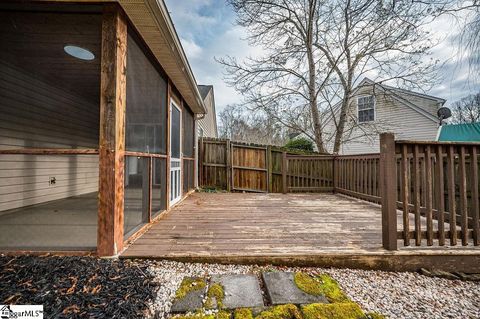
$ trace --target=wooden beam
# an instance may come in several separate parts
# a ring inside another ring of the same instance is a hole
[[[397,209],[396,204],[397,200],[396,165],[396,156],[394,135],[390,133],[382,133],[380,136],[380,176],[382,204],[382,243],[384,248],[388,250],[397,250]]]
[[[171,125],[170,120],[171,114],[170,110],[171,106],[172,92],[172,87],[171,82],[172,81],[168,80],[167,99],[167,132],[166,136],[167,140],[166,147],[167,154],[166,165],[166,199],[167,197],[166,207],[167,211],[170,207],[170,169],[171,162],[170,139],[170,129]]]
[[[31,149],[25,148],[27,149],[18,149],[4,150],[0,150],[0,155],[18,155],[16,154],[23,155],[95,155],[100,153],[97,149],[58,149],[36,148]]]
[[[97,253],[101,256],[112,256],[117,254],[123,249],[124,235],[123,229],[124,225],[124,167],[125,133],[126,85],[127,22],[123,12],[117,5],[106,5],[103,11],[102,34],[100,112],[99,166],[99,196],[98,219]]]
[[[282,155],[282,191],[285,195],[288,191],[287,177],[288,163],[287,156],[286,152],[283,152]]]
[[[227,192],[230,192],[233,187],[234,187],[233,184],[232,179],[233,181],[232,171],[233,167],[232,162],[232,156],[230,148],[231,148],[230,140],[227,140],[225,146],[225,158],[226,164],[225,162],[226,172],[226,186]]]

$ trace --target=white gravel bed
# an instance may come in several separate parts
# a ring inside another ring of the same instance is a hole
[[[156,314],[155,318],[168,318],[172,300],[184,276],[207,276],[218,274],[258,273],[266,269],[282,271],[304,271],[312,273],[327,273],[337,280],[344,292],[366,312],[374,311],[393,318],[480,318],[480,283],[427,277],[417,273],[370,271],[347,269],[297,268],[266,266],[267,267],[236,265],[201,264],[182,263],[170,261],[144,261],[150,263],[150,269],[156,277],[156,282],[159,286],[156,301],[152,306]]]

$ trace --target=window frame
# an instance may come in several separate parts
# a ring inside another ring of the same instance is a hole
[[[366,123],[375,122],[376,118],[376,99],[374,95],[370,94],[363,94],[365,95],[361,95],[357,96],[356,101],[356,110],[357,120],[358,124],[362,124]],[[371,108],[366,109],[362,110],[359,109],[359,100],[362,98],[369,98],[367,97],[372,97],[373,101],[373,107]],[[369,109],[373,109],[373,120],[361,121],[360,120],[359,112],[362,111],[371,110]]]

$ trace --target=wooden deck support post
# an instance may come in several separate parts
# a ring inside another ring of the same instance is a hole
[[[233,183],[233,179],[234,177],[232,173],[232,165],[233,167],[232,160],[233,160],[232,155],[231,148],[231,144],[229,139],[227,139],[225,143],[225,158],[226,178],[226,186],[227,192],[231,192],[232,188],[234,187]]]
[[[380,183],[382,212],[382,238],[383,248],[389,250],[397,250],[397,213],[396,202],[397,200],[396,165],[395,142],[393,133],[382,133],[380,136]]]
[[[288,153],[284,152],[282,154],[282,191],[285,195],[288,191],[288,187],[287,178],[288,165],[287,154]]]
[[[332,162],[333,188],[333,193],[337,193],[339,174],[338,169],[337,156],[333,156]]]
[[[270,145],[268,146],[267,147],[266,153],[267,171],[267,191],[268,193],[272,193],[273,191],[273,171],[272,152],[272,146]]]
[[[97,252],[99,256],[112,256],[117,254],[123,249],[124,235],[124,168],[125,134],[126,86],[127,24],[123,11],[116,5],[106,5],[103,12],[102,33],[101,75],[99,153],[99,192]]]

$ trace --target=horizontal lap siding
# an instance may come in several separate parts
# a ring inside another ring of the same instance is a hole
[[[203,129],[203,137],[209,137],[216,138],[218,137],[216,129],[216,118],[215,111],[213,107],[213,103],[214,103],[212,92],[210,92],[207,96],[204,101],[204,103],[207,109],[207,113],[203,119],[198,120],[198,126]]]
[[[98,148],[98,132],[99,126],[98,103],[83,99],[32,76],[20,69],[4,62],[0,62],[0,126],[0,149],[37,148]],[[7,210],[97,191],[98,187],[98,155],[64,155],[60,156],[20,155],[0,155],[0,212]],[[49,185],[49,178],[54,176],[57,182],[53,185]]]
[[[394,133],[396,139],[420,140],[435,140],[438,128],[438,124],[430,119],[400,102],[382,93],[376,92],[375,124],[377,132],[367,125],[363,125],[362,128],[356,127],[351,130],[350,140],[342,145],[340,154],[354,154],[375,153],[379,152],[379,132],[390,132]],[[424,103],[419,106],[431,112],[436,106],[435,102],[423,99]],[[355,97],[351,105],[349,118],[357,118],[357,103]],[[371,88],[366,88],[359,91],[358,95],[363,95],[371,93]],[[371,132],[370,136],[367,138],[360,136],[364,135],[364,131]],[[412,102],[419,103],[419,97],[412,97]],[[329,149],[333,149],[333,144],[330,142]],[[332,127],[329,122],[326,127]],[[403,97],[408,100],[408,95]],[[352,127],[351,123],[346,126]]]

